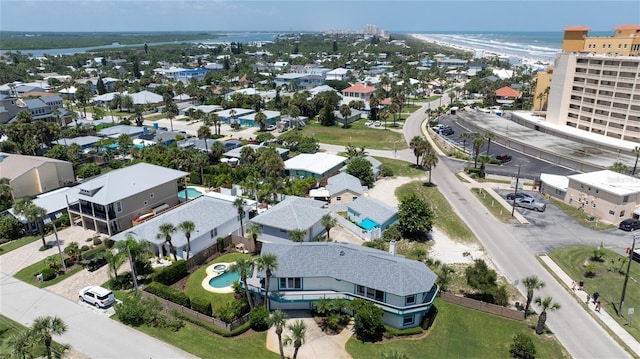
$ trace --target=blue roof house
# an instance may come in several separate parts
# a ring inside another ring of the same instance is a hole
[[[398,210],[395,208],[373,198],[362,196],[352,202],[347,204],[348,219],[356,223],[365,230],[373,234],[372,239],[380,237],[384,231],[390,226],[398,222]]]

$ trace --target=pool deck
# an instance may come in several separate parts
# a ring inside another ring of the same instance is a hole
[[[234,291],[232,286],[221,288],[215,288],[209,285],[209,281],[213,278],[217,277],[228,271],[230,266],[235,263],[216,263],[209,265],[206,269],[207,276],[203,279],[202,283],[202,287],[206,290],[213,293],[222,293],[224,294],[229,293],[233,293]],[[219,265],[225,265],[227,269],[223,270],[215,270],[214,267]]]

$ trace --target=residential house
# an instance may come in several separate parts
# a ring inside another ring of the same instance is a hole
[[[369,197],[361,196],[356,199],[352,202],[347,204],[347,208],[348,218],[366,231],[374,233],[373,238],[377,238],[381,236],[384,231],[393,224],[398,223],[398,209],[375,199]]]
[[[162,224],[168,223],[176,226],[185,221],[193,221],[196,229],[191,233],[190,244],[190,257],[215,244],[218,237],[225,237],[231,234],[240,234],[240,219],[237,208],[231,202],[209,196],[200,196],[192,200],[172,209],[163,212],[129,229],[114,235],[110,238],[115,241],[125,240],[129,235],[139,241],[144,240],[148,241],[154,245],[154,252],[160,256],[171,256],[171,250],[167,245],[164,237],[158,238],[159,228]],[[187,241],[184,232],[178,230],[172,234],[172,243],[176,250],[176,254],[179,259],[187,259]],[[248,212],[248,206],[243,218],[243,222],[247,220]]]
[[[159,74],[173,81],[179,81],[188,83],[193,79],[200,81],[204,80],[205,75],[211,70],[209,68],[189,69],[179,68],[173,67],[168,69],[160,68],[154,69],[154,73]]]
[[[146,127],[141,127],[126,125],[115,125],[117,126],[108,127],[101,129],[98,133],[99,136],[108,138],[117,139],[120,135],[125,134],[132,138],[136,138],[144,133]]]
[[[513,102],[521,97],[521,93],[518,91],[508,86],[505,86],[500,88],[495,91],[496,102],[500,104],[512,104]]]
[[[365,158],[364,159],[371,163],[371,167],[374,174],[374,179],[376,179],[377,180],[380,174],[381,169],[382,165],[382,162],[371,156],[365,156]]]
[[[38,195],[32,201],[33,204],[46,210],[46,214],[43,218],[44,223],[49,223],[54,220],[59,218],[67,212],[67,200],[72,201],[77,200],[77,190],[72,187],[63,187],[52,191]],[[34,233],[38,231],[37,225],[35,222],[29,223],[27,219],[20,215],[16,214],[13,208],[9,208],[7,212],[22,222],[27,233]]]
[[[336,122],[342,125],[347,125],[352,123],[358,120],[362,117],[363,112],[352,108],[350,108],[350,114],[344,119],[342,113],[338,110],[333,111],[335,118]]]
[[[342,203],[350,203],[364,194],[367,190],[366,186],[363,186],[358,178],[345,172],[342,172],[329,178],[328,177],[326,189],[328,192],[329,201],[331,204]]]
[[[314,177],[318,179],[324,179],[337,172],[343,167],[347,158],[322,152],[311,154],[300,154],[284,162],[285,168],[291,177],[298,178]]]
[[[436,283],[437,277],[424,263],[395,255],[395,242],[390,243],[393,253],[346,243],[332,242],[308,243],[263,243],[261,254],[274,254],[278,261],[278,268],[273,271],[270,279],[268,305],[269,309],[308,310],[313,308],[313,303],[321,299],[363,299],[371,302],[384,311],[382,319],[385,324],[397,328],[408,328],[420,325],[425,315],[430,311],[439,289]],[[264,271],[254,271],[247,283],[252,293],[264,297],[266,284]]]
[[[593,172],[567,176],[568,182],[564,202],[602,220],[615,224],[627,218],[640,216],[640,179],[608,170],[602,170]]]
[[[15,199],[34,196],[46,192],[54,190],[75,182],[75,177],[72,163],[65,161],[39,156],[29,156],[4,153],[0,152],[0,178],[8,179],[12,194]]]
[[[248,144],[243,146],[235,148],[231,150],[224,153],[223,156],[229,158],[235,158],[239,160],[241,157],[242,149],[246,148],[250,148],[257,152],[260,148],[267,148],[275,150],[280,156],[284,161],[288,156],[289,150],[285,148],[277,147],[270,147],[262,145]]]
[[[240,125],[248,127],[259,127],[259,124],[254,120],[258,112],[254,112],[246,115],[240,116],[238,118]],[[264,124],[265,127],[269,125],[275,125],[277,122],[281,114],[280,111],[262,110],[261,111],[266,117]]]
[[[146,163],[140,163],[112,171],[89,180],[77,186],[78,192],[78,201],[67,204],[72,223],[79,221],[83,228],[106,234],[110,236],[132,227],[134,222],[140,216],[175,206],[179,203],[178,194],[179,182],[185,181],[189,173],[166,168]]]
[[[368,102],[371,96],[376,90],[374,87],[370,86],[360,83],[354,85],[344,89],[341,92],[343,96],[347,97],[356,98]]]
[[[307,90],[324,84],[324,77],[319,75],[315,75],[302,73],[287,73],[276,75],[275,80],[275,87],[285,87],[290,91],[303,90]]]
[[[87,151],[91,149],[94,145],[103,138],[96,136],[79,136],[81,137],[69,138],[64,138],[57,140],[51,142],[58,145],[66,146],[64,147],[69,146],[73,144],[77,144],[83,151]]]
[[[55,122],[64,126],[71,121],[72,113],[63,107],[63,100],[59,95],[41,92],[35,93],[33,97],[27,95],[23,98],[11,98],[9,97],[0,98],[0,104],[4,109],[0,108],[0,118],[5,122],[15,121],[17,113],[21,111],[26,111],[32,114],[32,121],[38,121]],[[58,114],[53,113],[57,110]],[[5,95],[0,95],[2,97]]]
[[[233,108],[225,110],[216,112],[215,113],[219,118],[220,121],[230,124],[234,123],[238,123],[238,117],[243,116],[256,112],[252,109]]]
[[[348,73],[350,70],[343,68],[337,68],[327,72],[325,80],[331,80],[346,81],[348,78]]]
[[[294,196],[286,197],[286,198],[271,208],[250,220],[250,223],[255,223],[259,225],[262,231],[260,238],[261,241],[270,242],[277,242],[290,241],[290,232],[296,230],[301,230],[305,231],[304,242],[312,241],[326,231],[325,227],[321,224],[322,216],[330,214],[330,210],[324,209],[325,202]]]

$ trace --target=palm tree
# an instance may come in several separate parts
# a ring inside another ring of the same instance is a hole
[[[20,199],[15,202],[14,207],[14,212],[18,215],[25,217],[29,223],[36,223],[38,230],[41,235],[42,243],[43,247],[47,247],[45,237],[44,228],[43,217],[47,215],[47,210],[34,204],[30,199]]]
[[[458,137],[459,139],[463,141],[463,152],[466,152],[466,144],[467,140],[471,137],[470,134],[471,133],[466,132],[465,133],[461,133]]]
[[[247,231],[247,235],[253,240],[255,252],[259,253],[260,251],[258,247],[258,243],[257,239],[258,237],[262,232],[262,230],[259,224],[255,223],[252,223],[248,226]]]
[[[267,118],[267,116],[261,111],[255,115],[255,121],[259,126],[259,131],[265,131],[265,127]]]
[[[478,133],[476,133],[472,135],[471,139],[473,147],[474,153],[474,168],[477,168],[477,162],[480,150],[480,149],[484,144],[485,139],[484,136]]]
[[[244,237],[243,216],[244,218],[245,212],[245,211],[244,207],[246,203],[246,201],[242,198],[237,197],[234,201],[233,204],[237,209],[237,210],[239,217],[240,222],[241,236]]]
[[[290,324],[286,327],[291,331],[290,335],[284,338],[284,344],[286,345],[293,344],[294,350],[293,359],[296,359],[300,347],[304,344],[306,335],[306,327],[305,323],[301,320],[297,320],[292,324]]]
[[[297,230],[291,230],[289,233],[291,241],[296,242],[303,242],[305,237],[307,233],[305,230],[299,229],[295,229]]]
[[[194,222],[189,220],[185,220],[179,224],[177,228],[183,232],[187,241],[186,256],[186,260],[190,259],[189,258],[190,252],[190,242],[191,234],[195,229],[195,224]]]
[[[275,331],[277,335],[279,344],[279,348],[281,359],[285,359],[284,353],[282,336],[283,330],[286,324],[287,315],[283,312],[278,309],[271,313],[269,320],[269,327],[275,327]]]
[[[209,121],[211,121],[213,124],[214,128],[214,132],[218,135],[220,135],[220,120],[219,115],[218,115],[215,113],[209,113],[207,117]]]
[[[557,310],[561,308],[560,304],[553,301],[552,297],[548,296],[544,298],[538,297],[535,298],[534,302],[542,308],[542,312],[540,313],[536,327],[536,334],[542,334],[543,332],[547,317],[547,310],[552,311]]]
[[[132,233],[127,233],[124,241],[116,241],[114,248],[120,253],[126,253],[130,256],[131,273],[133,277],[134,274],[134,270],[136,267],[136,263],[145,263],[153,253],[152,247],[151,243],[145,240],[136,240]]]
[[[494,138],[495,140],[495,134],[491,132],[486,132],[484,136],[488,143],[487,144],[487,148],[486,155],[489,155],[489,151],[491,142]]]
[[[331,214],[327,214],[322,216],[321,221],[322,224],[326,230],[327,234],[327,241],[330,241],[330,230],[337,225],[337,220],[330,215]]]
[[[609,170],[619,173],[624,174],[627,170],[628,169],[626,165],[623,163],[619,161],[615,161],[609,168]]]
[[[156,236],[159,240],[160,239],[164,238],[166,242],[169,246],[170,251],[173,255],[175,261],[177,261],[177,258],[176,251],[172,243],[172,240],[171,235],[176,231],[176,227],[173,224],[169,223],[165,223],[160,225],[159,230],[159,234],[158,232]]]
[[[271,253],[266,253],[259,256],[256,260],[257,271],[265,271],[266,280],[265,283],[265,307],[268,311],[268,301],[269,303],[268,294],[270,282],[270,279],[272,275],[272,271],[277,269],[278,265],[277,256]]]
[[[254,264],[252,260],[247,258],[243,256],[237,259],[235,263],[231,265],[230,270],[235,273],[238,273],[243,284],[244,289],[250,308],[253,309],[253,302],[250,293],[248,289],[247,280],[247,275],[252,269],[253,264]]]
[[[525,316],[529,315],[529,311],[530,305],[533,299],[534,291],[543,288],[546,284],[542,281],[537,277],[537,276],[533,275],[528,277],[523,278],[522,282],[527,290],[527,300],[525,308]]]
[[[47,358],[51,358],[52,356],[51,350],[52,340],[52,335],[60,335],[67,331],[67,325],[63,320],[56,316],[52,317],[49,316],[45,317],[39,317],[35,319],[31,329],[32,334],[36,341],[44,345],[46,350]]]
[[[433,168],[437,165],[439,158],[437,154],[433,148],[429,145],[429,146],[428,150],[424,153],[422,160],[422,166],[427,168],[429,172],[429,183],[432,183],[431,177]]]
[[[635,175],[637,167],[638,161],[638,159],[640,155],[640,146],[636,146],[632,151],[632,153],[636,155],[635,161],[632,173],[632,176]]]
[[[10,352],[7,358],[23,359],[30,358],[34,358],[37,352],[39,344],[36,340],[29,329],[23,331],[18,331],[18,333],[11,336],[7,338],[5,344],[10,350]]]
[[[379,352],[379,358],[382,359],[409,359],[408,355],[405,353],[396,349],[391,348],[387,351],[383,351]]]
[[[105,260],[107,264],[108,268],[108,274],[110,278],[115,278],[117,281],[118,277],[117,270],[124,260],[123,254],[127,253],[120,251],[115,255],[112,250],[106,250],[99,254],[100,258]]]
[[[344,123],[343,124],[343,128],[347,128],[347,121],[351,114],[351,108],[346,104],[344,104],[340,106],[339,110],[340,114],[343,119]]]
[[[299,123],[298,119],[301,113],[299,107],[293,104],[290,104],[287,110],[289,116],[295,123],[296,130],[297,129],[299,129]]]
[[[424,150],[423,142],[426,142],[422,137],[418,136],[414,136],[410,141],[409,146],[410,144],[410,149],[412,149],[414,154],[416,157],[416,166],[420,165],[419,164],[419,159],[422,154],[423,156],[423,148]]]

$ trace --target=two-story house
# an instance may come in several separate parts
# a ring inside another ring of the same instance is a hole
[[[395,242],[390,242],[390,252],[339,242],[304,242],[300,243],[263,243],[261,254],[269,253],[277,256],[278,268],[273,271],[270,279],[268,295],[268,304],[271,309],[311,309],[314,302],[324,298],[330,299],[343,298],[350,300],[361,298],[373,303],[384,311],[383,323],[396,328],[406,328],[418,326],[431,308],[439,289],[436,283],[437,275],[421,262],[395,255]],[[265,271],[255,271],[247,282],[250,291],[254,294],[265,297]]]
[[[179,183],[187,177],[189,173],[166,168],[146,163],[139,163],[131,166],[115,170],[89,180],[77,186],[78,192],[78,200],[68,204],[68,211],[72,224],[79,220],[83,228],[106,234],[110,236],[132,227],[134,220],[142,215],[156,211],[160,208],[171,208],[179,203],[178,195]]]

